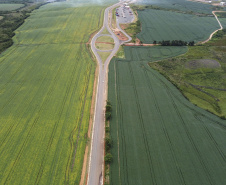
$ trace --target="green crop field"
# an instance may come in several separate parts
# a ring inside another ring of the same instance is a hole
[[[95,6],[95,3],[86,6],[82,6],[82,2],[70,1],[69,2],[48,4],[33,12],[30,16],[20,28],[16,30],[16,34],[14,38],[14,45],[0,55],[0,150],[0,184],[79,184],[85,148],[87,141],[87,136],[90,114],[90,109],[93,90],[94,75],[96,64],[92,60],[90,55],[86,46],[90,35],[92,33],[102,26],[104,6]]]
[[[212,12],[213,8],[213,6],[212,5],[196,2],[189,1],[185,0],[138,0],[137,3],[143,5],[152,5],[163,8],[171,9],[176,10],[187,11],[191,11],[199,13],[205,13],[209,14]]]
[[[172,40],[194,41],[196,42],[206,40],[212,32],[219,28],[220,28],[218,23],[214,17],[199,17],[194,15],[188,14],[184,14],[167,11],[147,9],[143,11],[138,11],[138,16],[141,22],[142,30],[137,36],[143,43],[153,43],[153,41]]]
[[[177,56],[185,53],[186,51],[187,53],[187,48],[186,46],[182,47],[148,47],[136,46],[132,46],[130,47],[124,47],[125,53],[125,58],[128,60],[146,61],[149,62],[150,60],[155,61],[162,60],[163,58],[167,58]]]
[[[225,28],[226,30],[226,18],[219,18],[219,20],[221,23],[224,29]]]
[[[0,4],[0,11],[10,11],[15,10],[24,6],[24,4]]]
[[[182,95],[169,81],[157,72],[149,67],[147,63],[148,57],[158,55],[157,58],[161,58],[161,53],[168,53],[168,57],[187,51],[176,47],[161,47],[159,46],[146,49],[125,47],[125,53],[126,59],[113,59],[110,64],[108,98],[112,105],[113,110],[110,125],[110,132],[113,143],[111,150],[113,157],[113,161],[110,166],[110,178],[111,184],[128,184],[132,185],[145,184],[157,184],[164,185],[168,184],[177,185],[188,184],[186,185],[215,184],[226,184],[225,173],[226,175],[226,122],[215,116],[195,106],[187,100]],[[156,50],[160,50],[158,54],[156,54]],[[144,58],[145,52],[147,57]],[[153,61],[150,57],[149,61]]]

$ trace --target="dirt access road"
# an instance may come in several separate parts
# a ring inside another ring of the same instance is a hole
[[[206,40],[200,43],[203,44],[207,42],[212,39],[212,36],[218,31],[223,29],[223,28],[218,18],[215,13],[218,12],[226,12],[224,11],[212,11],[212,13],[215,17],[220,27],[220,28],[216,30],[212,33],[211,33],[210,37]]]

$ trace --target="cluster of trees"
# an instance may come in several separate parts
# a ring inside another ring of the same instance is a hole
[[[160,44],[162,46],[194,46],[195,42],[194,44],[194,41],[188,42],[180,40],[166,41],[163,40],[163,41],[158,42],[158,44]],[[154,41],[153,44],[157,44],[157,41]]]
[[[166,8],[154,5],[145,5],[147,6],[141,5],[133,5],[132,7],[134,11],[144,11],[146,9],[150,9],[159,10],[168,11],[180,13],[186,14],[190,14],[202,17],[205,16],[213,16],[212,14],[200,13],[195,12],[191,11],[179,10],[180,9],[170,8]]]
[[[106,121],[109,121],[111,118],[112,105],[111,104],[109,101],[107,101],[105,115]]]
[[[112,141],[110,137],[110,130],[109,126],[106,126],[105,129],[105,136],[106,134],[105,143],[105,158],[104,156],[105,162],[106,164],[110,164],[112,162],[113,158],[111,152],[110,154],[110,150],[112,146]],[[108,100],[106,106],[105,115],[106,121],[109,121],[111,118],[112,106],[110,102]]]
[[[38,9],[42,4],[36,4],[36,5],[28,8],[27,9],[25,5],[22,10],[12,11],[0,11],[0,16],[1,16],[5,17],[1,20],[0,21],[0,53],[2,52],[13,44],[13,42],[12,37],[15,35],[14,31],[20,26],[24,23],[24,21],[30,14],[34,9]]]

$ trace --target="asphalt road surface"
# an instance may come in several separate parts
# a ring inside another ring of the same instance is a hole
[[[110,28],[108,23],[109,19],[108,20],[109,11],[114,8],[120,6],[124,2],[119,2],[105,9],[103,26],[99,32],[92,38],[91,44],[91,48],[97,59],[99,66],[99,72],[97,85],[96,100],[93,126],[91,142],[91,147],[89,167],[88,176],[88,180],[87,185],[103,185],[103,177],[104,171],[103,173],[104,157],[104,137],[105,119],[104,114],[107,97],[107,87],[108,67],[109,63],[112,57],[115,55],[119,48],[124,42],[119,40]],[[98,51],[95,46],[95,42],[98,37],[100,37],[102,32],[106,27],[110,35],[114,40],[115,45],[111,53],[103,65],[100,57],[97,52]],[[124,34],[128,36],[128,41],[132,40],[119,26],[119,28]]]

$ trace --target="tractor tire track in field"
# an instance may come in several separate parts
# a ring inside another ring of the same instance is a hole
[[[1,140],[0,148],[2,147],[4,142],[5,142],[8,137],[10,137],[10,133],[12,129],[16,126],[15,130],[18,126],[18,124],[19,124],[23,116],[22,114],[21,118],[19,118],[20,121],[17,122],[17,124],[12,124],[7,131],[4,137],[3,138],[2,142]],[[1,111],[0,109],[1,112],[3,109],[3,108],[7,106],[10,102],[16,95],[19,90],[17,90],[14,94],[14,96],[10,97],[10,100],[8,104],[3,107]],[[28,106],[29,108],[31,104],[38,93],[39,92],[38,90],[31,100]],[[41,84],[43,84],[45,80],[45,78],[48,74],[46,71],[46,74],[45,74],[43,79],[42,80]],[[21,88],[25,82],[26,76],[24,80],[23,81],[23,82],[20,87]],[[34,69],[34,65],[38,62],[35,62],[33,66]],[[30,70],[30,73],[32,73],[32,70]],[[51,66],[54,64],[52,63],[50,66]],[[39,86],[39,90],[40,88],[42,86]],[[22,110],[24,109],[19,109]],[[27,108],[26,110],[28,110]],[[24,112],[26,112],[25,110]],[[30,117],[29,119],[31,119]]]
[[[88,92],[89,84],[92,68],[92,64],[88,64],[90,65],[88,69],[88,73],[86,74],[89,74],[87,78],[88,80],[87,86],[84,86],[85,96],[84,102],[83,104],[82,95],[84,93],[81,93],[80,98],[79,98],[81,102],[82,106],[81,104],[80,115],[77,122],[79,123],[79,124],[75,126],[71,133],[69,137],[71,150],[70,152],[70,156],[68,158],[67,165],[65,173],[65,184],[69,184],[68,183],[70,179],[70,171],[74,170],[73,169],[76,153],[80,130],[82,122],[85,105],[87,93]],[[75,133],[78,129],[79,130],[76,138],[77,138],[74,145],[73,138],[73,137]],[[80,75],[77,75],[76,83],[77,82],[79,81]],[[84,43],[80,43],[81,48],[82,46],[82,44]],[[86,46],[84,48],[86,51]],[[73,151],[74,147],[76,149]],[[76,84],[75,86],[77,86]]]
[[[133,85],[134,92],[136,99],[136,103],[138,111],[138,113],[141,125],[143,138],[145,146],[146,153],[148,160],[150,173],[151,175],[151,180],[153,184],[156,184],[155,171],[154,173],[153,164],[153,160],[151,154],[150,149],[148,145],[148,141],[146,132],[144,123],[142,115],[141,108],[140,104],[138,100],[139,100],[139,97],[137,91],[134,77],[130,62],[128,62],[128,65],[132,81]]]
[[[176,155],[175,156],[175,151],[171,140],[168,132],[167,131],[164,120],[163,119],[164,116],[162,114],[156,97],[151,83],[146,70],[145,67],[143,70],[146,78],[145,78],[147,82],[148,86],[149,89],[151,93],[154,98],[153,97],[154,101],[154,104],[159,115],[160,120],[163,130],[165,137],[170,149],[171,154],[173,158],[176,170],[180,178],[180,182],[185,185],[186,183],[181,169],[179,165],[178,166],[178,161]]]
[[[120,144],[119,139],[119,128],[118,113],[118,108],[117,110],[118,105],[117,98],[118,100],[117,90],[117,86],[116,67],[117,62],[115,60],[114,65],[114,75],[115,85],[114,83],[115,88],[114,88],[115,90],[115,94],[116,98],[115,96],[116,101],[115,99],[116,105],[115,104],[116,109],[115,111],[116,113],[117,132],[117,145],[118,153],[117,151],[118,155],[118,162],[119,166],[118,164],[119,168],[118,168],[119,170],[119,175],[118,173],[119,177],[119,185],[121,185],[121,177],[120,170],[121,172],[120,167],[120,154],[119,149],[120,147],[119,142]]]
[[[71,152],[72,150],[70,157],[67,159],[70,161],[66,164],[70,164],[71,159],[73,161],[71,167],[70,169],[68,165],[65,174],[65,184],[68,184],[69,182],[69,176],[70,170],[69,169],[73,170],[74,163],[76,154],[77,147],[78,141],[79,143],[79,138],[80,130],[82,122],[84,110],[86,101],[86,97],[88,90],[89,82],[91,74],[92,68],[90,65],[88,68],[88,76],[87,80],[88,80],[86,88],[86,93],[84,98],[84,102],[82,99],[81,102],[82,104],[80,112],[80,116],[77,122],[80,124],[77,124],[75,128],[72,132],[73,132],[73,134],[70,135],[71,141],[70,140],[71,146]],[[73,137],[74,133],[77,130],[78,130],[77,139],[75,142],[75,144],[73,144]],[[55,164],[52,164],[51,173],[54,170],[53,167]],[[77,89],[77,83],[74,88],[74,90]],[[76,77],[76,82],[78,82],[79,81]],[[62,136],[62,133],[64,129],[62,129],[61,134]],[[78,78],[79,78],[80,75],[77,75]],[[50,179],[48,184],[50,184]],[[74,155],[73,152],[73,148],[74,150]],[[57,152],[54,154],[57,155]],[[59,141],[60,143],[60,138]],[[78,72],[77,74],[79,74]],[[54,161],[52,162],[54,163]],[[73,157],[73,160],[72,159]]]
[[[0,112],[9,104],[16,95],[17,93],[23,85],[26,81],[27,76],[32,73],[32,69],[34,68],[35,64],[39,63],[37,62],[38,60],[35,62],[34,63],[32,67],[31,66],[30,73],[27,75],[26,76],[24,80],[23,79],[23,84],[22,83],[19,89],[19,90],[16,91],[16,93],[14,93],[14,96],[10,97],[10,99],[7,104],[4,105],[4,106]],[[9,137],[10,137],[9,133],[10,133],[12,129],[15,125],[15,124],[11,126],[10,127],[6,134],[4,135],[6,135],[0,145],[0,148],[4,142],[8,136]],[[38,94],[39,90],[38,90],[31,100],[28,106],[29,108],[31,104],[34,99],[34,97]],[[45,78],[48,74],[48,73],[47,71],[44,76],[45,76],[42,80],[41,84],[43,84],[44,80],[45,82]],[[54,63],[53,61],[50,66],[50,69],[51,67]],[[17,127],[20,122],[19,120],[16,127],[17,129]],[[38,89],[40,89],[41,85],[40,85]],[[23,117],[22,115],[21,118]],[[21,108],[20,110],[22,110]]]
[[[29,62],[29,59],[35,49],[39,48],[38,47],[33,49],[32,50],[30,53],[26,58],[25,62],[21,64],[17,70],[13,73],[9,80],[10,81],[7,81],[4,85],[3,89],[5,89],[9,83],[13,80],[16,75],[25,65],[28,60]],[[5,103],[0,109],[0,111],[1,113],[8,104],[9,106],[9,104],[14,98],[20,90],[26,81],[26,77],[25,76],[25,80],[24,78],[22,81],[19,86],[16,90],[9,98]],[[30,67],[30,71],[29,75],[30,74],[32,73],[32,69],[36,66],[34,65],[37,65],[37,62],[34,62],[31,68]]]
[[[212,179],[209,171],[205,164],[205,163],[201,154],[192,137],[186,125],[186,123],[185,123],[183,118],[178,109],[169,89],[167,89],[169,97],[170,97],[172,104],[174,107],[175,112],[177,113],[178,117],[180,120],[183,126],[187,136],[193,148],[197,155],[201,165],[202,166],[204,171],[205,171],[207,179],[208,179],[210,184],[213,185],[215,184]]]
[[[50,138],[48,142],[47,148],[42,160],[42,162],[40,166],[38,174],[36,178],[35,184],[39,184],[40,181],[43,173],[44,167],[46,161],[46,157],[48,154],[50,150],[51,146],[53,142],[53,139],[55,135],[58,125],[61,119],[66,102],[66,101],[68,98],[69,93],[71,88],[72,88],[72,82],[74,79],[76,73],[75,72],[78,64],[75,64],[70,76],[72,76],[73,77],[69,79],[69,85],[67,87],[64,97],[62,101],[62,105],[59,107],[61,107],[58,114],[59,116],[58,120],[55,124],[51,134]],[[81,53],[79,49],[78,52],[76,56],[79,56],[76,58],[79,58]],[[79,74],[80,73],[77,73],[77,77]]]
[[[64,62],[62,62],[59,68],[58,69],[58,70],[54,79],[53,78],[53,82],[51,88],[48,90],[47,95],[44,99],[44,100],[38,112],[35,117],[34,122],[32,124],[31,128],[29,130],[24,142],[23,143],[21,148],[17,156],[15,162],[14,160],[13,166],[10,170],[10,171],[4,183],[5,185],[9,179],[11,175],[21,156],[25,146],[28,141],[30,135],[32,130],[32,128],[34,128],[40,117],[41,112],[43,111],[43,107],[48,103],[51,96],[53,90],[59,73],[61,72]],[[48,145],[49,147],[49,143],[50,143],[49,141]],[[34,64],[36,64],[35,62]],[[48,147],[47,148],[48,150]]]
[[[205,124],[202,119],[203,118],[197,115],[194,115],[196,119],[197,120],[199,121],[206,132],[209,138],[212,142],[213,145],[217,150],[224,161],[226,164],[226,157],[225,155],[219,147],[216,141],[210,131]]]
[[[117,90],[117,100],[118,108],[119,112],[118,110],[119,120],[119,126],[121,134],[120,133],[121,138],[122,152],[121,152],[123,156],[124,161],[123,159],[122,161],[123,165],[123,172],[125,172],[125,176],[123,176],[127,179],[124,179],[124,182],[127,184],[129,184],[128,173],[127,156],[126,158],[127,154],[127,147],[125,143],[126,143],[125,141],[125,137],[123,125],[123,114],[121,102],[120,95],[120,86],[116,86]],[[120,81],[119,80],[118,69],[118,62],[116,62],[116,82]],[[121,178],[120,181],[122,182]]]
[[[76,81],[75,79],[76,84],[73,85],[74,89],[73,87],[73,91],[72,95],[73,94],[76,92],[78,85],[79,80],[81,75],[80,74],[79,72],[76,73],[76,71],[79,71],[81,67],[82,69],[84,66],[79,63],[81,65],[77,66],[75,64],[71,77],[73,74],[77,74],[76,77]],[[55,152],[54,159],[51,166],[51,174],[53,173],[55,164],[55,158],[59,156],[58,155],[57,153],[59,152]],[[62,128],[60,136],[58,142],[57,146],[59,146],[59,145],[61,141],[62,133],[64,132],[65,128],[65,124],[63,124],[63,128]],[[71,84],[67,87],[71,87],[72,86],[72,82],[74,79],[72,76],[70,83]],[[70,102],[72,102],[72,97],[71,95]],[[68,107],[66,112],[68,112],[69,108],[69,105]],[[75,126],[75,127],[73,130],[77,130],[75,129],[78,125]],[[73,146],[71,146],[71,151],[73,148]],[[70,155],[69,159],[71,159],[71,156],[73,155]],[[50,183],[50,178],[48,183],[49,185]],[[79,118],[78,119],[79,121]],[[66,177],[65,178],[66,180]]]
[[[7,71],[7,69],[11,64],[11,63],[15,61],[13,60],[10,61],[12,62],[8,62],[6,66],[5,65],[5,69],[4,67],[3,70],[1,65],[3,65],[5,60],[9,58],[8,57],[12,55],[13,52],[17,49],[18,49],[18,46],[15,46],[14,49],[13,49],[9,52],[10,53],[5,56],[2,57],[5,59],[1,60],[1,61],[0,65],[2,70],[0,72],[0,77],[4,75]],[[17,54],[15,58],[17,59],[20,58],[21,55],[23,55],[23,53],[27,48],[28,47],[24,47],[24,48],[21,52]]]
[[[198,110],[195,110],[193,107],[193,105],[189,105],[183,102],[178,98],[176,97],[178,96],[173,93],[170,94],[179,102],[190,110],[191,110],[199,115],[207,118],[213,123],[214,123],[219,126],[224,130],[226,130],[226,125],[219,121],[217,121],[213,119],[207,115]],[[144,66],[147,71],[151,73],[152,73],[152,75],[160,81],[166,88],[170,90],[170,89],[166,83],[156,75],[149,69],[149,66],[146,66],[146,63]]]
[[[21,120],[23,116],[21,116],[21,118],[19,118],[20,121],[17,122],[17,124],[13,124],[12,127],[11,125],[5,135],[7,136],[3,137],[3,141],[1,142],[0,147],[2,146],[4,142],[7,138],[8,137],[10,137],[9,133],[10,133],[13,128],[16,125],[16,126],[15,130],[17,128],[19,123],[20,123]],[[37,90],[37,91],[31,100],[27,107],[29,108],[37,94],[38,94],[39,90]],[[42,80],[41,84],[43,84],[47,75],[48,75],[48,72],[46,72]],[[50,66],[50,69],[51,67],[54,63],[53,61]],[[41,85],[37,88],[40,89],[42,85]],[[23,112],[27,112],[28,109],[25,109],[27,110]],[[34,64],[37,64],[37,62],[34,62]],[[30,70],[30,73],[32,73],[32,70]],[[25,79],[23,80],[25,83],[26,76]],[[22,109],[21,109],[19,110],[24,110]],[[31,119],[30,117],[29,120]],[[28,74],[27,76],[29,76]],[[21,113],[20,115],[22,115]],[[34,69],[34,66],[33,67]]]
[[[45,99],[42,104],[36,116],[35,115],[35,120],[32,124],[31,128],[29,130],[24,142],[23,143],[21,148],[17,156],[15,162],[14,160],[13,166],[10,170],[9,174],[8,174],[6,179],[4,183],[5,185],[11,176],[12,178],[11,173],[12,175],[13,171],[17,164],[19,159],[20,159],[21,156],[25,146],[27,143],[32,130],[32,128],[34,128],[40,117],[41,112],[43,111],[43,107],[47,104],[50,98],[50,96],[54,87],[55,84],[55,83],[53,83],[54,85],[52,85],[52,86],[48,92],[46,97],[45,98]],[[61,64],[61,65],[58,70],[54,80],[52,81],[56,82],[57,77],[59,72],[61,71],[63,65],[63,61]]]
[[[83,120],[83,116],[86,103],[87,94],[89,85],[90,79],[92,69],[93,68],[89,67],[88,77],[87,82],[86,80],[87,85],[85,89],[85,94],[83,102],[82,111],[80,117],[79,126],[78,131],[77,138],[76,142],[74,146],[75,149],[74,150],[73,162],[71,167],[71,171],[72,171],[74,166],[76,153],[77,152],[77,148],[78,144],[80,131],[82,122]]]
[[[193,147],[193,149],[196,153],[200,163],[203,169],[206,174],[206,176],[210,184],[213,185],[215,184],[212,179],[209,171],[205,164],[205,163],[199,150],[198,151],[198,147],[196,146],[194,141],[187,127],[185,122],[184,122],[183,118],[180,113],[173,98],[170,90],[168,86],[164,83],[163,85],[165,86],[168,96],[169,96],[175,111],[182,124],[186,134],[190,142],[192,147]],[[156,75],[152,75],[154,74],[151,72],[152,76],[156,78]]]

